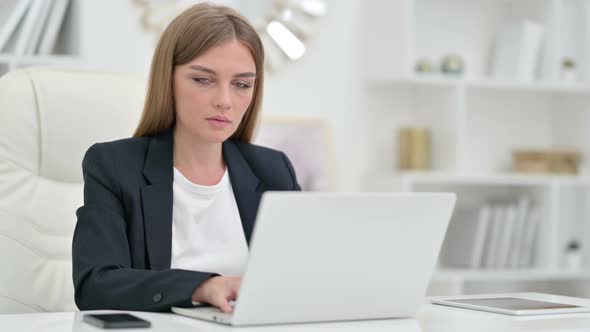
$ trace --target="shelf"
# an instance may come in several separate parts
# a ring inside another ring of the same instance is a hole
[[[587,279],[590,283],[590,270],[568,271],[549,269],[508,270],[478,270],[456,269],[442,269],[434,272],[433,280],[438,281],[529,281],[534,280],[538,281],[547,280],[583,280]]]
[[[488,79],[467,79],[449,76],[431,75],[433,76],[426,75],[384,80],[370,80],[369,82],[376,85],[401,84],[419,86],[433,86],[450,88],[457,87],[462,87],[479,89],[500,90],[541,93],[565,93],[590,94],[590,85],[575,83],[553,82],[530,82],[530,83]]]
[[[470,88],[506,90],[541,93],[565,93],[590,94],[590,85],[577,83],[557,82],[544,82],[542,81],[526,83],[495,80],[478,80],[466,81],[466,86]]]
[[[2,53],[0,53],[0,64],[7,64],[11,62],[14,58],[14,56],[10,54]]]
[[[426,75],[424,76],[407,77],[403,77],[392,79],[369,79],[368,82],[374,85],[384,85],[395,84],[423,86],[435,86],[452,88],[460,85],[461,84],[465,84],[466,80],[456,77],[446,77],[438,75]]]
[[[439,172],[403,172],[399,174],[403,181],[415,183],[457,184],[472,185],[509,185],[520,186],[525,185],[542,186],[549,185],[572,186],[590,186],[590,177],[571,175],[547,175],[503,173],[491,174],[463,174]]]

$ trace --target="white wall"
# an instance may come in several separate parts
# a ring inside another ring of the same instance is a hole
[[[359,180],[367,166],[368,154],[370,150],[369,133],[366,127],[368,114],[365,99],[365,86],[363,70],[361,42],[361,25],[362,1],[346,1],[328,0],[328,13],[316,27],[317,33],[310,42],[308,51],[302,59],[290,65],[268,79],[266,85],[264,110],[269,114],[289,114],[323,116],[331,122],[334,142],[337,177],[340,190],[351,191],[359,189]]]
[[[140,23],[141,8],[132,1],[110,0],[79,0],[73,2],[74,8],[71,9],[76,11],[78,21],[72,24],[79,25],[79,34],[81,39],[78,46],[80,54],[83,58],[85,65],[91,69],[121,72],[129,72],[146,76],[149,69],[149,65],[155,44],[155,36],[147,33],[142,30]]]
[[[308,115],[326,117],[332,125],[338,190],[353,191],[360,188],[359,180],[366,169],[370,147],[365,95],[361,40],[362,26],[362,1],[347,1],[327,0],[328,14],[315,26],[317,33],[308,45],[308,53],[300,60],[267,77],[265,89],[264,113],[269,114]],[[132,1],[110,0],[79,0],[85,3],[82,36],[89,36],[82,41],[81,48],[90,68],[138,73],[146,77],[155,42],[154,37],[142,31],[139,22],[139,9]],[[235,4],[238,8],[245,5],[239,1],[252,0],[227,0],[222,2]]]

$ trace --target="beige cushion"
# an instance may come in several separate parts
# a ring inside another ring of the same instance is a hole
[[[83,202],[81,164],[84,153],[92,143],[131,136],[138,122],[143,104],[146,82],[140,78],[123,75],[53,69],[34,68],[12,72],[0,77],[0,262],[0,313],[76,310],[73,298],[73,288],[71,268],[71,240],[76,219],[75,211]]]

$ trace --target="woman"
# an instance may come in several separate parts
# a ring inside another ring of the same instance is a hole
[[[84,205],[77,210],[78,219],[73,240],[73,273],[76,303],[81,310],[104,309],[167,311],[173,306],[190,306],[197,302],[212,304],[229,313],[232,309],[229,302],[237,297],[243,272],[248,256],[248,246],[261,194],[267,190],[300,190],[291,163],[283,153],[249,144],[258,117],[262,96],[264,54],[259,36],[248,22],[231,8],[199,3],[178,16],[165,30],[158,44],[152,63],[148,91],[142,117],[133,138],[93,145],[87,152],[83,162],[84,185]]]

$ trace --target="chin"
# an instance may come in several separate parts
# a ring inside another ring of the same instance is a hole
[[[222,143],[231,137],[232,133],[222,133],[218,132],[216,133],[208,133],[204,139],[209,142],[212,143]]]

